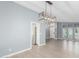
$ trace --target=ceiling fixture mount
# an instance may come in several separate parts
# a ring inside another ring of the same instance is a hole
[[[45,1],[49,4],[51,5],[54,4],[50,1]]]

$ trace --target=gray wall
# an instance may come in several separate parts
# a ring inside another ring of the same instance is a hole
[[[46,23],[46,39],[49,39],[50,37],[50,30],[48,25]]]
[[[34,11],[28,9],[16,4],[17,3],[11,2],[0,2],[0,57],[11,53],[14,52],[24,49],[30,48],[30,41],[31,37],[29,36],[31,36],[30,31],[31,33],[31,26],[30,28],[31,24],[31,21],[35,21],[39,19],[37,19],[38,17],[38,16],[36,12],[32,12]]]
[[[59,39],[62,38],[62,23],[61,22],[57,22],[57,36],[55,36]]]

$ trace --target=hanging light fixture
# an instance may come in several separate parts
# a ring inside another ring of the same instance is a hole
[[[52,17],[52,7],[53,3],[49,1],[45,1],[45,7],[43,12],[39,13],[40,20],[50,22],[50,23],[53,22],[56,17],[54,17],[56,16]],[[47,8],[49,4],[50,8],[50,12],[48,14],[48,9]]]

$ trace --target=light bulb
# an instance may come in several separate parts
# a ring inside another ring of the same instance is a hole
[[[50,20],[50,18],[47,19]]]
[[[43,18],[46,19],[47,19],[47,17]]]

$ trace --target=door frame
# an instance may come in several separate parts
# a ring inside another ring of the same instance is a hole
[[[30,45],[32,49],[32,27],[34,23],[36,24],[37,30],[38,33],[37,34],[36,42],[38,47],[40,43],[40,24],[38,22],[31,22],[31,36]]]

